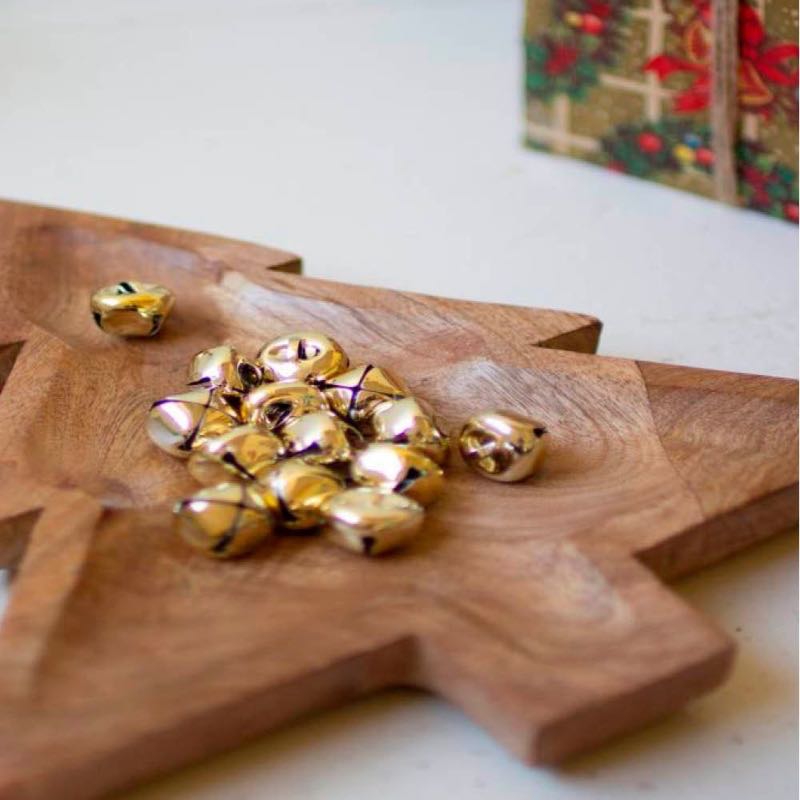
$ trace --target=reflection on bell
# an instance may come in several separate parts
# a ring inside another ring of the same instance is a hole
[[[106,333],[123,337],[148,337],[158,334],[173,307],[175,299],[171,291],[160,285],[135,281],[121,281],[117,284],[99,289],[91,296],[90,305],[95,323]]]
[[[261,371],[258,366],[241,355],[231,345],[220,345],[197,353],[192,360],[189,373],[188,385],[222,389],[227,392],[243,393],[261,383]]]
[[[325,334],[309,331],[301,331],[280,336],[264,345],[258,354],[257,360],[264,370],[264,379],[268,381],[303,381],[319,383],[331,378],[346,369],[349,362],[347,356],[339,344]]]
[[[344,489],[344,481],[333,471],[325,467],[307,463],[300,459],[293,458],[279,463],[268,472],[260,482],[259,489],[266,504],[276,512],[283,526],[291,530],[301,530],[317,526],[324,521],[323,509],[333,496]]]
[[[366,555],[377,555],[409,543],[419,534],[424,517],[423,507],[411,498],[373,488],[360,487],[346,490],[334,496],[327,505],[326,514],[329,523],[326,534],[331,541],[347,549]]]
[[[299,456],[310,463],[328,465],[346,463],[352,458],[355,448],[361,445],[362,437],[357,430],[330,412],[322,411],[308,414],[289,420],[280,431],[288,456]]]
[[[177,503],[174,508],[174,522],[176,531],[191,546],[212,557],[225,558],[246,554],[273,535],[276,522],[275,515],[252,486],[239,483],[228,483],[202,489],[190,497]]]
[[[410,397],[397,400],[386,401],[375,408],[370,419],[372,431],[376,441],[389,442],[411,446],[419,450],[440,465],[445,464],[449,453],[449,439],[438,427],[429,409],[416,398]]]
[[[147,430],[152,441],[159,447],[172,455],[185,458],[195,449],[203,445],[207,440],[225,433],[238,425],[238,421],[229,411],[224,401],[216,394],[215,390],[199,389],[170,396],[154,403],[148,413]]]
[[[466,464],[483,476],[496,481],[511,482],[523,480],[535,472],[543,460],[546,450],[547,432],[543,424],[515,413],[506,411],[487,411],[471,417],[463,427],[459,435],[459,450]]]
[[[422,505],[428,505],[440,495],[444,486],[444,474],[442,468],[421,452],[405,445],[400,445],[389,443],[372,443],[355,455],[350,467],[351,478],[358,484],[401,493],[417,501]]]
[[[295,418],[311,413],[328,410],[328,404],[320,389],[315,386],[303,382],[288,381],[264,384],[246,394],[242,403],[242,415],[247,421],[277,432],[286,423]]]
[[[221,435],[205,441],[203,445],[192,453],[188,463],[188,470],[197,481],[205,485],[212,485],[222,482],[237,480],[252,481],[262,478],[284,453],[283,445],[280,439],[272,433],[251,425],[240,425]]]
[[[324,393],[332,409],[343,418],[357,424],[367,420],[376,406],[387,400],[401,398],[409,395],[406,387],[396,378],[382,368],[371,365],[361,365],[335,377],[324,384]]]

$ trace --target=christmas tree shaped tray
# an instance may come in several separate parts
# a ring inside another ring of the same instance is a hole
[[[0,562],[14,576],[0,634],[0,799],[95,798],[241,743],[299,715],[397,684],[418,687],[444,695],[528,762],[554,762],[663,715],[720,683],[730,668],[734,647],[726,635],[676,597],[662,581],[697,569],[794,523],[797,518],[797,384],[792,381],[595,356],[598,321],[578,314],[461,302],[301,278],[297,258],[279,251],[192,233],[10,203],[0,203]],[[245,559],[219,563],[189,549],[171,533],[170,503],[194,488],[184,466],[153,447],[144,432],[145,412],[153,400],[180,389],[192,353],[226,341],[250,353],[280,331],[309,327],[333,333],[357,362],[368,359],[401,373],[416,394],[430,401],[450,429],[483,407],[508,408],[540,417],[550,430],[552,450],[539,477],[520,485],[484,481],[452,458],[445,495],[428,510],[424,533],[413,547],[381,558],[362,558],[308,536],[285,536]],[[155,280],[175,290],[177,305],[159,338],[118,341],[98,331],[87,308],[91,290],[122,279]]]

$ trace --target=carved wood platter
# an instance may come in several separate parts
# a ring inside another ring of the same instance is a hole
[[[194,233],[6,202],[0,208],[0,560],[15,576],[0,630],[0,799],[96,798],[245,741],[302,714],[393,685],[419,686],[453,701],[527,762],[554,762],[663,715],[722,682],[730,667],[734,647],[726,635],[674,595],[662,581],[698,569],[797,522],[797,382],[593,356],[601,325],[585,315],[448,300],[303,278],[297,258],[285,252]],[[283,537],[244,560],[218,563],[188,549],[171,534],[169,504],[194,487],[185,469],[152,446],[143,429],[150,402],[180,388],[192,353],[226,341],[249,353],[275,334],[295,328],[316,328],[333,334],[357,362],[368,358],[400,373],[451,428],[486,406],[509,408],[543,419],[552,435],[551,453],[539,477],[520,486],[486,482],[452,459],[445,496],[428,510],[425,532],[412,548],[381,559],[363,559],[308,536]],[[154,340],[116,341],[96,329],[87,307],[91,290],[127,277],[164,283],[177,294],[176,308],[161,335]]]

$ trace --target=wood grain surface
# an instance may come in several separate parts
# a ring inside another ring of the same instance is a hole
[[[297,258],[276,250],[181,231],[0,202],[0,560],[14,575],[9,605],[0,627],[0,799],[95,798],[233,746],[300,715],[393,685],[419,686],[450,699],[528,762],[553,762],[656,718],[717,685],[731,668],[731,640],[672,593],[660,580],[691,572],[797,521],[797,383],[789,381],[592,356],[600,323],[582,315],[438,299],[300,278]],[[452,429],[474,411],[497,405],[540,417],[552,434],[552,451],[538,479],[516,486],[483,481],[453,458],[446,495],[428,511],[425,532],[414,547],[379,560],[358,558],[315,537],[283,537],[246,560],[217,563],[189,550],[170,532],[169,502],[194,487],[183,465],[153,448],[144,431],[145,412],[152,400],[180,388],[192,353],[225,340],[250,353],[274,334],[297,327],[325,329],[341,341],[356,362],[368,359],[399,372]],[[177,293],[176,309],[157,340],[117,341],[96,329],[87,310],[90,290],[126,277],[163,282]]]

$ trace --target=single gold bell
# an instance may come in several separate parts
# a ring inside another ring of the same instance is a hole
[[[408,390],[399,380],[382,368],[371,365],[363,365],[336,376],[324,384],[324,393],[332,409],[342,417],[356,424],[361,423],[368,419],[375,407],[386,400],[397,399],[408,396]]]
[[[287,381],[264,384],[252,390],[242,400],[242,416],[248,421],[269,430],[277,431],[288,421],[306,414],[328,410],[328,404],[322,392],[315,386],[302,382],[291,382]]]
[[[238,420],[215,391],[208,389],[197,389],[192,391],[174,395],[155,402],[150,408],[147,424],[147,431],[153,442],[162,449],[174,456],[187,457],[195,449],[199,448],[208,440],[226,433],[239,424]]]
[[[325,512],[329,524],[326,533],[330,540],[347,549],[367,555],[376,555],[409,543],[419,535],[424,517],[424,511],[421,505],[414,500],[401,494],[391,493],[374,488],[359,487],[347,490],[336,495],[328,502]]]
[[[264,345],[258,354],[257,361],[264,369],[264,381],[305,381],[313,383],[320,383],[337,375],[348,367],[349,360],[341,346],[331,338],[322,333],[306,331],[280,336]]]
[[[283,454],[284,450],[281,440],[274,434],[252,425],[240,425],[219,436],[205,441],[202,446],[193,452],[188,463],[188,471],[199,482],[205,485],[211,485],[234,480],[251,481],[261,479]]]
[[[174,506],[174,520],[176,532],[188,543],[211,557],[222,558],[244,555],[272,536],[276,525],[275,515],[252,485],[237,483],[227,483],[202,489]]]
[[[104,332],[121,337],[145,337],[157,335],[174,304],[174,296],[171,291],[160,285],[133,281],[122,281],[114,285],[102,288],[92,295],[90,303],[92,314],[96,323]]]
[[[444,486],[444,473],[440,466],[421,452],[407,446],[388,443],[372,443],[356,454],[350,466],[351,478],[360,485],[401,493],[424,505],[431,504],[441,493]]]
[[[459,435],[459,449],[465,463],[483,476],[496,481],[511,482],[523,480],[534,473],[545,456],[547,433],[543,425],[513,412],[487,411],[471,417],[463,427]]]
[[[261,383],[262,375],[260,367],[243,356],[231,345],[221,345],[198,352],[193,358],[190,367],[188,385],[206,388],[216,388],[228,392],[243,394]]]
[[[331,470],[325,467],[311,464],[299,459],[288,459],[277,464],[259,481],[261,494],[266,504],[277,513],[282,525],[291,530],[302,530],[320,525],[324,521],[323,510],[332,497],[343,490],[345,486],[344,480]]]
[[[362,442],[362,437],[356,429],[328,411],[319,411],[291,419],[283,425],[280,431],[284,444],[287,456],[300,456],[309,463],[326,465],[330,465],[349,462],[355,450]]]
[[[440,465],[446,462],[449,451],[449,439],[438,427],[432,414],[425,404],[412,396],[403,399],[386,401],[375,407],[370,418],[370,424],[376,441],[407,445],[419,450]]]

